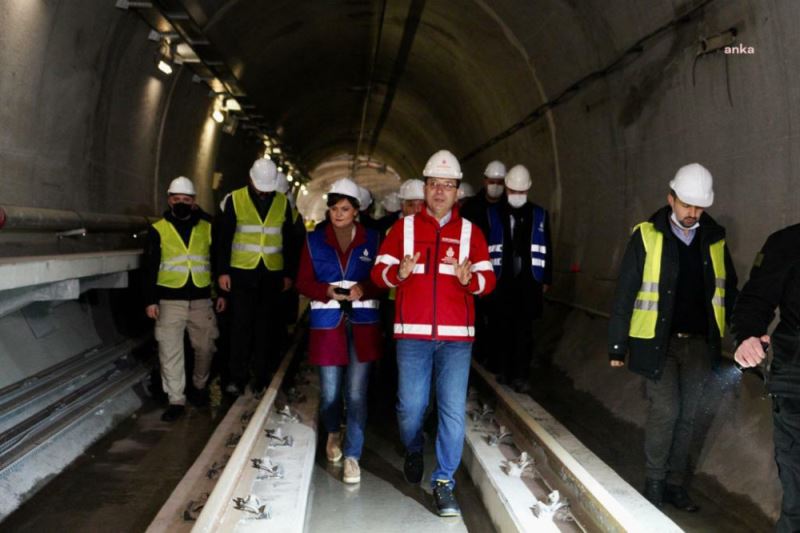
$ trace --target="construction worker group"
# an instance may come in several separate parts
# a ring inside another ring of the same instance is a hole
[[[343,483],[358,484],[369,402],[368,390],[374,366],[393,383],[383,390],[396,391],[397,428],[405,451],[403,473],[408,483],[419,484],[424,476],[425,417],[434,405],[436,463],[428,472],[438,515],[460,516],[454,489],[464,441],[467,388],[472,357],[496,375],[497,384],[525,394],[543,364],[531,324],[542,315],[545,294],[552,284],[553,256],[549,211],[529,200],[534,182],[526,166],[491,161],[484,172],[483,187],[476,193],[464,179],[458,159],[448,150],[439,150],[428,159],[419,179],[409,179],[379,201],[385,215],[376,219],[369,215],[373,195],[349,177],[341,177],[328,188],[326,218],[306,233],[285,178],[268,158],[254,161],[247,185],[226,196],[214,221],[197,205],[194,184],[184,176],[172,180],[167,191],[167,210],[149,234],[146,252],[146,314],[155,321],[163,388],[169,403],[161,418],[169,423],[184,415],[186,400],[201,407],[207,403],[211,359],[217,347],[228,354],[220,373],[228,394],[259,393],[269,384],[286,341],[286,324],[296,319],[298,293],[309,300],[308,361],[320,369],[320,422],[327,461],[342,464]],[[737,279],[723,228],[705,211],[714,204],[713,177],[702,165],[695,163],[681,167],[665,189],[667,204],[634,228],[621,264],[609,324],[609,358],[612,369],[625,366],[644,377],[648,403],[645,430],[645,495],[657,508],[666,503],[689,512],[699,509],[687,492],[688,456],[696,410],[702,404],[704,383],[719,358],[726,328],[732,317],[737,341],[736,360],[744,367],[762,362],[768,327],[776,307],[792,309],[782,295],[796,293],[786,259],[791,236],[781,232],[767,241],[736,309]],[[786,326],[794,343],[775,344],[775,357],[784,360],[784,379],[774,380],[776,435],[791,443],[800,438],[794,360],[800,327],[792,322]],[[780,526],[786,531],[800,530],[800,460],[776,446],[785,493]],[[218,324],[225,317],[231,328],[226,346],[217,346]],[[185,332],[194,353],[193,365],[184,359]],[[192,366],[190,387],[186,387],[186,365]]]

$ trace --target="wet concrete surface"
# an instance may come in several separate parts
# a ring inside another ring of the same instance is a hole
[[[144,531],[202,449],[224,415],[223,408],[213,413],[209,408],[198,409],[187,405],[187,415],[174,423],[165,423],[160,420],[164,407],[149,399],[142,408],[93,445],[66,469],[0,524],[0,530],[19,532],[63,531],[68,532],[112,531],[117,532],[140,532]]]

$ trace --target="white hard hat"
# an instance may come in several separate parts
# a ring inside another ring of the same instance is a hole
[[[179,176],[171,181],[167,191],[168,194],[182,194],[186,195],[195,196],[196,195],[196,191],[192,181],[184,176]]]
[[[349,178],[341,178],[333,183],[327,194],[337,194],[347,196],[359,202],[359,186]]]
[[[502,162],[498,160],[494,160],[488,164],[483,175],[488,178],[504,178],[506,174],[506,167]]]
[[[358,198],[360,206],[360,211],[364,211],[368,209],[372,203],[372,198],[371,194],[368,189],[357,185],[359,192]]]
[[[390,192],[382,199],[381,203],[384,208],[387,212],[396,212],[401,210],[400,198],[397,192]]]
[[[459,185],[457,199],[460,200],[465,198],[469,198],[475,196],[475,192],[473,187],[469,183],[463,182]]]
[[[255,161],[252,166],[249,174],[255,188],[260,192],[270,192],[276,190],[277,182],[277,170],[275,164],[270,160],[261,158]]]
[[[424,181],[417,179],[409,179],[401,184],[398,195],[401,200],[425,200],[424,189]]]
[[[286,194],[289,190],[289,183],[286,176],[283,172],[278,172],[276,176],[276,188],[275,190],[281,193]]]
[[[526,191],[531,188],[532,184],[529,172],[525,166],[521,165],[516,165],[509,170],[504,179],[504,181],[506,188],[517,191]]]
[[[462,175],[460,165],[456,157],[449,150],[439,150],[429,158],[422,173],[424,177],[429,177],[453,179],[461,179]]]
[[[670,181],[670,187],[675,193],[680,200],[687,204],[704,208],[710,207],[714,202],[713,181],[712,176],[706,168],[696,162],[682,167],[678,170],[673,180]]]

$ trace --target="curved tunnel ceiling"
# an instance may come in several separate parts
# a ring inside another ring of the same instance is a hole
[[[203,8],[207,22],[204,31],[223,56],[271,127],[282,132],[282,139],[309,169],[336,155],[353,153],[370,154],[394,167],[402,177],[415,177],[433,151],[446,146],[462,156],[543,102],[528,64],[498,22],[499,18],[480,2],[342,0],[318,2],[223,2],[210,0],[196,3]],[[366,105],[363,130],[361,122]]]

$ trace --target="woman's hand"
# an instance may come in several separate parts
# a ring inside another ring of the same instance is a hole
[[[347,297],[347,300],[351,301],[356,301],[360,300],[363,296],[364,292],[360,284],[356,284],[350,288],[350,293]]]
[[[333,291],[338,287],[330,285],[327,290],[327,294],[328,298],[333,300],[340,301],[348,300],[349,296],[347,295],[339,294]]]

